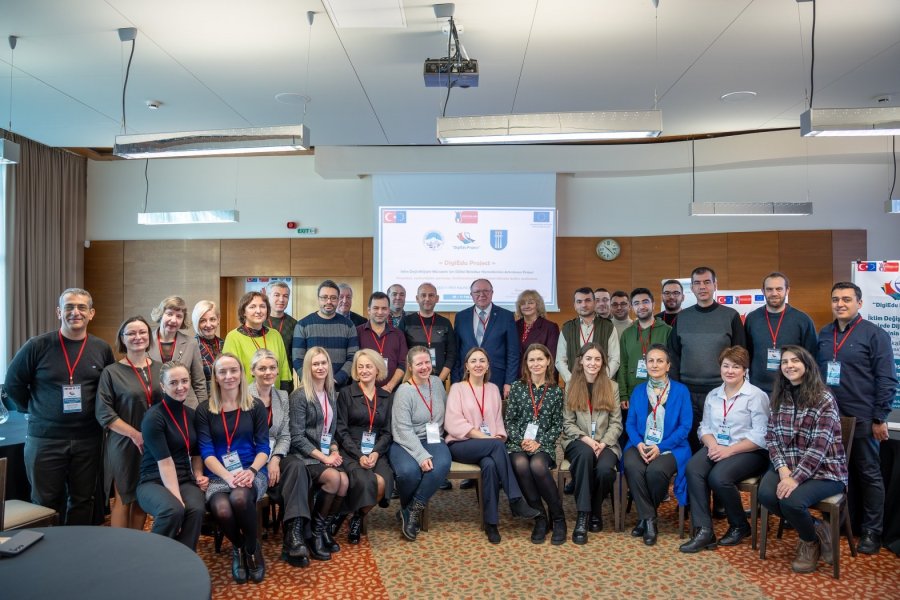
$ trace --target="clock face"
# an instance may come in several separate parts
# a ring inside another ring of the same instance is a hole
[[[610,238],[606,238],[599,242],[596,247],[596,253],[601,260],[610,261],[616,259],[619,255],[621,250],[618,242]]]

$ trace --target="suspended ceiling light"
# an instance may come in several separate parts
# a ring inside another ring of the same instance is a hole
[[[138,224],[143,225],[167,225],[190,224],[235,223],[239,221],[239,211],[235,210],[208,210],[204,211],[162,212],[144,212],[138,213]]]
[[[5,164],[17,164],[20,160],[20,148],[19,144],[5,138],[0,138],[0,165]]]
[[[801,135],[806,136],[891,136],[900,135],[900,107],[877,107],[875,108],[832,108],[810,109],[801,114]]]
[[[807,216],[813,214],[813,207],[811,202],[756,202],[752,203],[736,202],[692,202],[690,206],[690,216]]]
[[[130,159],[256,154],[265,153],[292,152],[309,149],[309,130],[305,125],[165,133],[121,135],[116,137],[113,155]]]
[[[557,142],[649,138],[657,137],[661,134],[662,124],[661,110],[643,111],[610,111],[497,115],[452,117],[439,117],[437,121],[437,137],[441,144],[481,144]]]

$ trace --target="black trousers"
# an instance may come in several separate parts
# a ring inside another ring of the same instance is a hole
[[[174,539],[195,551],[206,509],[205,495],[194,482],[179,483],[179,490],[184,504],[183,506],[165,486],[156,482],[146,482],[138,485],[136,492],[138,503],[143,510],[154,517],[152,532]]]
[[[310,519],[309,498],[310,478],[305,465],[298,455],[290,454],[281,458],[280,465],[280,479],[276,486],[269,488],[270,499],[283,504],[285,521],[300,517]]]
[[[853,442],[848,468],[850,478],[849,495],[849,505],[852,523],[861,523],[861,528],[881,535],[883,528],[883,521],[885,497],[885,490],[880,461],[880,442],[873,437],[871,429],[871,422],[858,422]]]
[[[762,474],[769,465],[769,456],[767,451],[762,449],[738,454],[717,462],[708,459],[708,450],[704,445],[689,461],[686,468],[686,475],[690,505],[692,527],[705,527],[712,528],[712,521],[710,511],[710,492],[715,493],[724,506],[730,527],[749,527],[739,492],[736,484],[745,479]]]
[[[677,471],[677,462],[672,454],[663,454],[648,464],[644,462],[637,447],[630,447],[624,454],[624,468],[629,487],[636,506],[639,519],[644,520],[657,517],[657,509],[667,493],[670,480]]]
[[[567,445],[564,452],[565,457],[570,463],[570,470],[574,483],[576,508],[578,512],[591,512],[599,516],[602,512],[602,501],[613,489],[617,471],[618,457],[609,447],[604,448],[599,457],[595,457],[593,450],[586,444],[580,440],[574,440]]]
[[[32,488],[32,502],[55,510],[59,513],[59,523],[67,525],[93,525],[95,495],[101,459],[101,440],[99,436],[83,439],[61,440],[26,436],[24,455],[27,475]]]

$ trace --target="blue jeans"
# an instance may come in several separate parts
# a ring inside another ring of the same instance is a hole
[[[798,485],[787,498],[777,499],[776,489],[780,479],[778,474],[774,469],[770,469],[765,474],[760,482],[758,494],[759,502],[771,512],[786,519],[796,530],[800,539],[809,542],[816,540],[814,521],[807,508],[828,497],[844,491],[844,484],[839,481],[820,479],[809,479]]]
[[[413,500],[417,500],[424,504],[432,497],[446,477],[449,472],[452,460],[448,447],[444,442],[433,444],[426,443],[425,439],[419,439],[423,447],[432,457],[433,469],[424,473],[414,458],[401,446],[396,443],[392,443],[389,452],[389,459],[394,470],[402,508],[407,507]]]
[[[454,442],[449,445],[451,455],[456,461],[467,464],[477,464],[481,467],[482,479],[482,491],[484,498],[484,519],[486,523],[494,525],[498,524],[498,505],[500,488],[502,487],[510,500],[523,497],[512,468],[505,444],[501,439],[493,439],[470,439]]]

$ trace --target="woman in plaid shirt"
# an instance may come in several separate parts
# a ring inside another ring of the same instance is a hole
[[[773,468],[767,472],[760,483],[759,500],[768,510],[788,520],[798,532],[800,540],[792,567],[796,573],[814,572],[820,557],[828,564],[833,560],[830,530],[822,521],[813,518],[807,508],[830,496],[843,492],[847,484],[846,455],[842,444],[840,417],[836,401],[822,381],[815,359],[802,347],[790,345],[782,348],[780,373],[775,381],[766,440]]]

